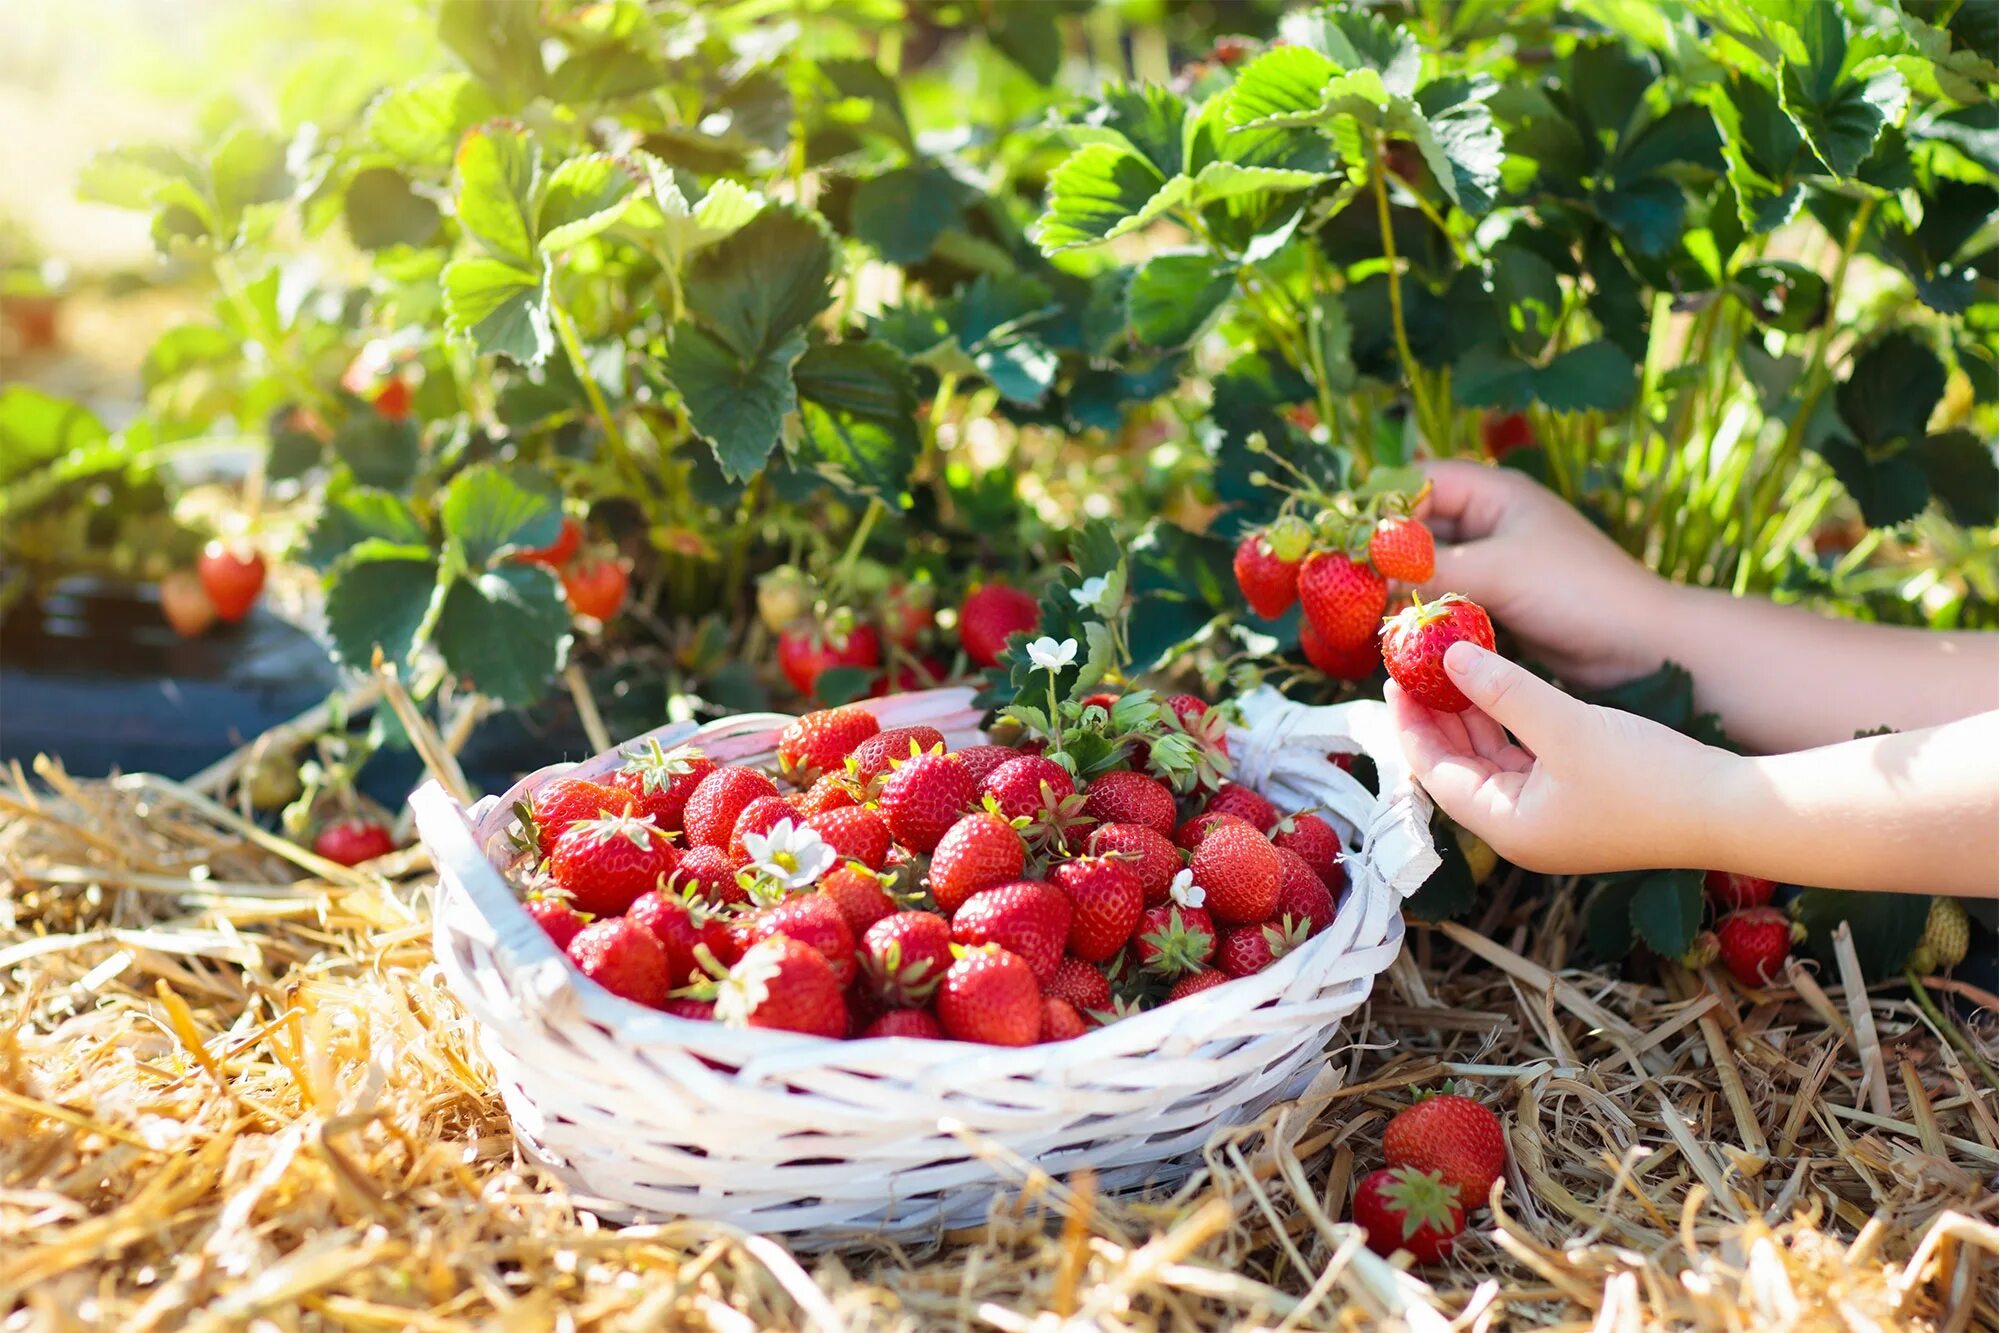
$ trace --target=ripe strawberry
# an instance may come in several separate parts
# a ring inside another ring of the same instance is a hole
[[[1299,923],[1277,924],[1267,922],[1231,928],[1222,934],[1217,950],[1216,965],[1228,977],[1243,977],[1262,971],[1303,944],[1306,937],[1305,927]]]
[[[560,574],[566,600],[574,614],[601,622],[607,622],[615,617],[625,602],[629,586],[629,573],[620,562],[604,559],[586,559],[565,567]]]
[[[1225,720],[1219,712],[1212,715],[1208,703],[1187,693],[1168,696],[1166,703],[1182,730],[1225,756],[1229,754]]]
[[[832,1038],[844,1037],[849,1023],[838,976],[824,954],[812,946],[785,935],[770,936],[747,950],[717,987],[716,1012],[718,1020],[730,1026],[786,1030]]]
[[[944,735],[933,727],[920,725],[886,729],[857,745],[849,757],[854,765],[854,777],[865,783],[887,774],[893,764],[944,746]]]
[[[1433,536],[1427,527],[1413,517],[1394,515],[1379,520],[1371,534],[1369,544],[1369,560],[1384,578],[1415,584],[1427,582],[1435,572],[1435,548]]]
[[[1085,1014],[1109,1009],[1113,999],[1109,981],[1097,967],[1081,959],[1065,955],[1043,985],[1044,994],[1066,1000]]]
[[[1194,850],[1191,865],[1194,883],[1206,892],[1205,906],[1218,923],[1227,925],[1267,921],[1277,903],[1281,866],[1276,850],[1255,827],[1226,823],[1212,829]]]
[[[668,887],[675,892],[690,891],[715,905],[749,902],[748,894],[736,880],[738,866],[723,848],[705,844],[691,848],[682,855],[674,872],[669,876]]]
[[[1267,835],[1280,819],[1279,811],[1270,801],[1252,789],[1234,782],[1224,782],[1210,799],[1204,810],[1209,813],[1224,813],[1237,815]]]
[[[879,617],[883,630],[890,641],[905,651],[913,651],[934,622],[933,587],[925,582],[910,583],[899,580],[891,583],[884,592],[878,609]]]
[[[982,798],[991,798],[997,805],[999,814],[1007,820],[1036,817],[1052,801],[1074,794],[1074,780],[1069,771],[1054,761],[1038,755],[1022,755],[1002,764],[990,772],[978,791]]]
[[[1722,960],[1741,985],[1751,988],[1765,986],[1782,976],[1793,938],[1793,924],[1783,911],[1770,907],[1752,907],[1724,916],[1715,926]]]
[[[843,770],[825,773],[817,779],[808,790],[798,797],[796,803],[800,813],[808,819],[832,809],[852,807],[860,803],[855,781]]]
[[[827,873],[819,882],[819,889],[841,912],[857,939],[878,921],[896,912],[897,904],[887,891],[887,878],[856,862],[848,862]]]
[[[1068,937],[1069,952],[1087,961],[1101,962],[1119,951],[1134,932],[1144,910],[1144,892],[1136,875],[1125,862],[1105,857],[1086,856],[1057,864],[1051,872],[1051,881],[1067,895],[1072,909]]]
[[[929,1003],[952,960],[951,929],[945,919],[931,912],[903,911],[884,918],[869,928],[862,938],[858,960],[867,983],[882,1000],[893,1007],[917,1008]]]
[[[1299,593],[1304,612],[1330,649],[1343,652],[1368,642],[1373,637],[1387,607],[1388,589],[1383,577],[1366,564],[1355,561],[1345,553],[1320,551],[1307,557],[1299,572]]]
[[[588,924],[588,920],[572,908],[566,899],[532,894],[523,904],[529,915],[535,919],[559,950],[566,950],[579,932]]]
[[[1026,857],[1021,837],[1007,821],[987,812],[975,812],[958,819],[937,843],[930,862],[929,889],[941,913],[953,915],[975,892],[1021,878]]]
[[[670,995],[665,1004],[660,1006],[667,1014],[692,1021],[711,1022],[715,1021],[715,1002],[691,997],[676,997]]]
[[[371,403],[377,413],[390,421],[402,421],[408,414],[411,406],[412,394],[407,382],[400,378],[391,378],[372,396]]]
[[[671,982],[666,951],[651,931],[638,922],[616,917],[592,923],[576,935],[566,951],[571,960],[585,976],[616,996],[644,1005],[658,1008],[667,1000]]]
[[[976,892],[955,911],[951,921],[953,942],[965,946],[996,944],[1023,958],[1039,981],[1052,977],[1061,961],[1072,918],[1072,906],[1061,892],[1047,884],[1033,881],[1017,881]]]
[[[1067,1001],[1059,998],[1044,996],[1041,1002],[1041,1016],[1037,1042],[1042,1043],[1069,1040],[1081,1036],[1088,1030],[1085,1020],[1075,1007]]]
[[[1400,1249],[1409,1251],[1418,1263],[1432,1263],[1448,1255],[1464,1226],[1463,1212],[1446,1186],[1433,1177],[1406,1167],[1376,1170],[1363,1178],[1356,1188],[1352,1209],[1353,1221],[1364,1230],[1369,1248],[1386,1258]]]
[[[1330,823],[1317,813],[1306,811],[1288,816],[1280,821],[1270,836],[1273,846],[1295,853],[1314,871],[1330,891],[1336,892],[1346,884],[1346,875],[1340,864],[1344,849],[1339,836]]]
[[[1222,984],[1228,979],[1222,973],[1212,970],[1202,970],[1184,975],[1174,983],[1165,996],[1165,1003],[1180,1000]]]
[[[732,859],[739,862],[747,860],[749,853],[745,841],[746,835],[767,836],[778,823],[789,820],[796,826],[801,820],[796,808],[788,798],[780,795],[765,795],[756,797],[743,807],[732,827],[728,843],[728,852]]]
[[[634,802],[629,794],[616,788],[577,778],[556,777],[538,787],[529,798],[526,823],[530,825],[539,854],[545,858],[553,851],[556,841],[574,822],[630,810]]]
[[[1023,959],[999,947],[990,945],[965,951],[950,966],[937,992],[937,1014],[945,1032],[955,1040],[1016,1047],[1033,1044],[1040,1035],[1042,999],[1034,973]]]
[[[196,571],[218,618],[227,623],[235,623],[245,618],[254,604],[265,581],[266,568],[262,556],[254,551],[241,553],[218,541],[210,541],[197,560]]]
[[[1330,646],[1310,620],[1302,619],[1300,623],[1300,644],[1303,655],[1315,669],[1334,679],[1359,682],[1370,680],[1382,664],[1378,635],[1373,635],[1352,649],[1338,650]]]
[[[684,834],[691,844],[707,844],[725,848],[729,845],[737,819],[751,802],[761,797],[779,795],[776,786],[768,776],[754,768],[733,765],[717,768],[703,777],[690,794],[684,812]]]
[[[1005,648],[1008,637],[1016,632],[1032,634],[1039,624],[1039,608],[1034,598],[1025,592],[1000,584],[987,584],[965,598],[958,613],[958,630],[961,644],[973,664],[981,668],[994,667]]]
[[[395,842],[388,829],[379,822],[361,818],[351,818],[332,822],[323,827],[313,841],[312,849],[317,855],[341,865],[354,866],[395,851]]]
[[[1464,1096],[1448,1093],[1423,1097],[1395,1114],[1381,1135],[1384,1158],[1390,1167],[1405,1167],[1435,1175],[1452,1191],[1460,1208],[1469,1211],[1485,1205],[1492,1186],[1503,1174],[1507,1159],[1506,1135],[1499,1119],[1487,1106]]]
[[[817,833],[835,852],[841,862],[858,862],[872,870],[879,870],[886,862],[892,843],[890,831],[878,812],[861,806],[848,806],[825,811],[806,820],[804,825]]]
[[[1281,872],[1278,900],[1273,912],[1273,920],[1303,924],[1307,937],[1316,935],[1332,923],[1336,910],[1336,900],[1325,884],[1302,857],[1288,849],[1278,848]]]
[[[823,772],[840,770],[844,759],[862,742],[879,733],[879,723],[873,714],[861,708],[847,706],[807,713],[788,724],[779,737],[778,757],[781,773],[789,780],[802,785],[810,784]]]
[[[637,813],[653,817],[658,828],[673,834],[682,830],[687,801],[703,778],[716,769],[715,763],[694,746],[679,746],[667,751],[654,739],[643,749],[625,751],[622,766],[606,778],[606,784],[628,793],[637,803]]]
[[[1384,664],[1397,684],[1416,701],[1439,712],[1462,712],[1471,706],[1470,701],[1448,677],[1442,661],[1450,645],[1464,639],[1492,651],[1495,643],[1491,622],[1483,608],[1456,594],[1447,594],[1430,603],[1417,602],[1388,621],[1382,640]]]
[[[1504,413],[1488,412],[1481,418],[1481,437],[1483,446],[1489,457],[1497,461],[1518,449],[1531,446],[1535,443],[1532,428],[1525,414],[1517,411]]]
[[[509,557],[512,562],[522,564],[538,564],[557,571],[572,559],[580,548],[584,533],[581,525],[575,517],[566,514],[562,517],[558,535],[547,547],[520,549]]]
[[[1175,833],[1175,843],[1184,851],[1193,852],[1208,835],[1218,828],[1234,824],[1257,831],[1256,826],[1237,814],[1226,812],[1206,811],[1184,822]]]
[[[1283,561],[1273,552],[1266,533],[1258,531],[1245,535],[1236,548],[1233,561],[1233,571],[1240,590],[1253,612],[1263,619],[1278,619],[1298,600],[1300,560]]]
[[[930,853],[972,802],[974,791],[969,778],[958,762],[944,754],[928,753],[907,759],[893,770],[884,783],[878,801],[884,821],[896,841],[917,852]]]
[[[989,775],[1002,764],[1020,757],[1022,752],[1011,747],[995,745],[970,745],[953,752],[972,780],[976,789],[981,788]]]
[[[1101,824],[1121,823],[1144,826],[1170,837],[1178,819],[1174,794],[1164,785],[1142,773],[1130,771],[1112,771],[1094,778],[1086,788],[1082,813]]]
[[[800,621],[778,633],[776,655],[780,669],[799,694],[811,698],[818,679],[826,670],[843,666],[874,668],[881,663],[881,646],[878,634],[872,626],[863,623],[844,631]]]
[[[703,972],[695,952],[697,947],[706,942],[705,926],[710,914],[677,894],[656,891],[644,894],[633,902],[626,912],[626,919],[644,925],[660,942],[665,953],[671,987],[684,985],[693,977],[699,978]]]
[[[1724,913],[1769,905],[1777,887],[1774,881],[1758,877],[1711,870],[1706,873],[1704,884],[1705,896],[1718,913]]]
[[[1217,934],[1212,919],[1203,908],[1170,903],[1146,910],[1132,938],[1136,959],[1143,969],[1155,975],[1172,978],[1205,969],[1217,951]]]
[[[676,867],[679,856],[666,837],[648,818],[627,812],[574,822],[559,838],[548,860],[549,873],[578,910],[602,917],[621,914],[639,896],[664,884]]]
[[[856,973],[856,948],[854,936],[845,918],[831,898],[816,893],[791,896],[752,917],[748,937],[753,945],[777,935],[783,935],[813,946],[825,956],[841,986],[845,988]]]
[[[941,1040],[945,1038],[945,1032],[934,1015],[925,1009],[889,1009],[871,1022],[860,1035],[864,1038],[878,1038],[897,1037],[918,1039]]]
[[[1183,858],[1169,838],[1151,828],[1134,824],[1106,823],[1092,830],[1086,845],[1090,855],[1122,857],[1140,881],[1146,907],[1157,906],[1167,901],[1172,880],[1183,866]]]
[[[162,613],[176,634],[183,638],[195,638],[205,632],[216,620],[216,612],[198,575],[190,570],[175,570],[162,577],[159,586],[159,597]]]

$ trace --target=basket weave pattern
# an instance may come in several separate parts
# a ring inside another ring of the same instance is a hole
[[[579,977],[524,909],[502,873],[514,803],[559,772],[591,777],[617,767],[618,753],[540,771],[467,813],[433,783],[412,797],[419,828],[441,874],[435,913],[436,960],[446,982],[476,1020],[523,1149],[608,1217],[701,1216],[768,1233],[837,1238],[860,1233],[903,1235],[980,1221],[1003,1180],[950,1124],[963,1126],[1057,1175],[1090,1166],[1108,1190],[1178,1180],[1217,1125],[1243,1121],[1305,1086],[1344,1017],[1358,1007],[1401,947],[1400,901],[1435,869],[1427,799],[1411,785],[1379,702],[1306,709],[1264,689],[1242,700],[1243,725],[1229,735],[1238,778],[1288,809],[1320,806],[1347,837],[1350,885],[1332,926],[1266,971],[1056,1044],[1011,1049],[897,1038],[845,1042],[678,1019],[617,998]],[[769,760],[787,717],[761,713],[651,732],[665,746],[696,743],[720,763]],[[866,703],[885,727],[929,723],[955,747],[981,739],[969,689],[938,689]],[[1326,758],[1330,751],[1366,752],[1378,763],[1380,800]]]

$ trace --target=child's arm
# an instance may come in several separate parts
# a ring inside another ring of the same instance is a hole
[[[1435,488],[1425,517],[1439,537],[1437,573],[1424,595],[1456,590],[1479,602],[1535,656],[1576,686],[1602,687],[1654,670],[1665,660],[1679,662],[1693,675],[1699,707],[1719,714],[1729,735],[1756,749],[1780,750],[1827,744],[1882,725],[1908,731],[2000,707],[2000,640],[1989,634],[1952,634],[1839,621],[1794,608],[1671,584],[1647,572],[1568,505],[1520,473],[1464,462],[1437,462],[1426,467]]]
[[[1443,810],[1518,865],[1541,871],[1579,873],[1662,867],[1721,869],[1825,887],[1991,895],[2000,851],[2000,715],[1992,713],[1920,731],[1846,742],[1803,753],[1752,759],[1706,746],[1635,715],[1583,704],[1513,663],[1470,644],[1457,644],[1446,654],[1446,669],[1475,706],[1461,714],[1434,713],[1389,684],[1386,695],[1414,774]]]

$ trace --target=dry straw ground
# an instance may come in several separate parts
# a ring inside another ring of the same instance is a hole
[[[1866,994],[1804,971],[1760,997],[1681,971],[1647,984],[1569,966],[1575,905],[1520,904],[1502,882],[1471,929],[1422,930],[1308,1096],[1210,1144],[1204,1171],[1175,1195],[1115,1201],[1023,1171],[1023,1195],[982,1229],[927,1247],[800,1258],[773,1241],[686,1222],[614,1230],[519,1164],[467,1021],[431,973],[421,852],[352,872],[327,865],[189,789],[144,776],[80,783],[47,765],[0,780],[0,1329],[337,1328],[963,1328],[1464,1327],[1990,1329],[1996,1325],[1995,1093],[1901,992]],[[1411,1090],[1451,1074],[1500,1107],[1513,1140],[1510,1174],[1450,1264],[1405,1276],[1367,1255],[1343,1217],[1350,1181],[1376,1164],[1380,1126]],[[1991,1010],[1970,1039],[1992,1061]]]

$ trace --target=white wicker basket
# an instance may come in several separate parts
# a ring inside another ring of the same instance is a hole
[[[1428,831],[1429,802],[1411,783],[1379,702],[1306,709],[1264,689],[1242,700],[1243,726],[1229,734],[1238,777],[1287,809],[1321,806],[1348,837],[1350,887],[1332,926],[1268,970],[1053,1045],[1006,1049],[907,1039],[841,1041],[683,1020],[614,997],[577,974],[524,910],[502,873],[513,804],[555,773],[596,774],[617,766],[618,754],[543,769],[466,813],[433,783],[412,796],[417,824],[441,876],[435,911],[435,955],[446,981],[478,1023],[522,1147],[607,1217],[692,1216],[825,1242],[865,1234],[906,1235],[981,1220],[1004,1180],[949,1124],[965,1127],[1058,1175],[1089,1166],[1106,1190],[1169,1183],[1185,1175],[1217,1125],[1244,1121],[1306,1085],[1343,1019],[1360,1005],[1402,944],[1400,903],[1438,864]],[[694,742],[721,762],[768,759],[787,717],[762,713],[652,732],[665,746]],[[980,739],[970,690],[940,689],[867,703],[885,726],[930,723],[957,746]],[[1364,752],[1375,758],[1384,798],[1377,798],[1326,758],[1330,751]]]

